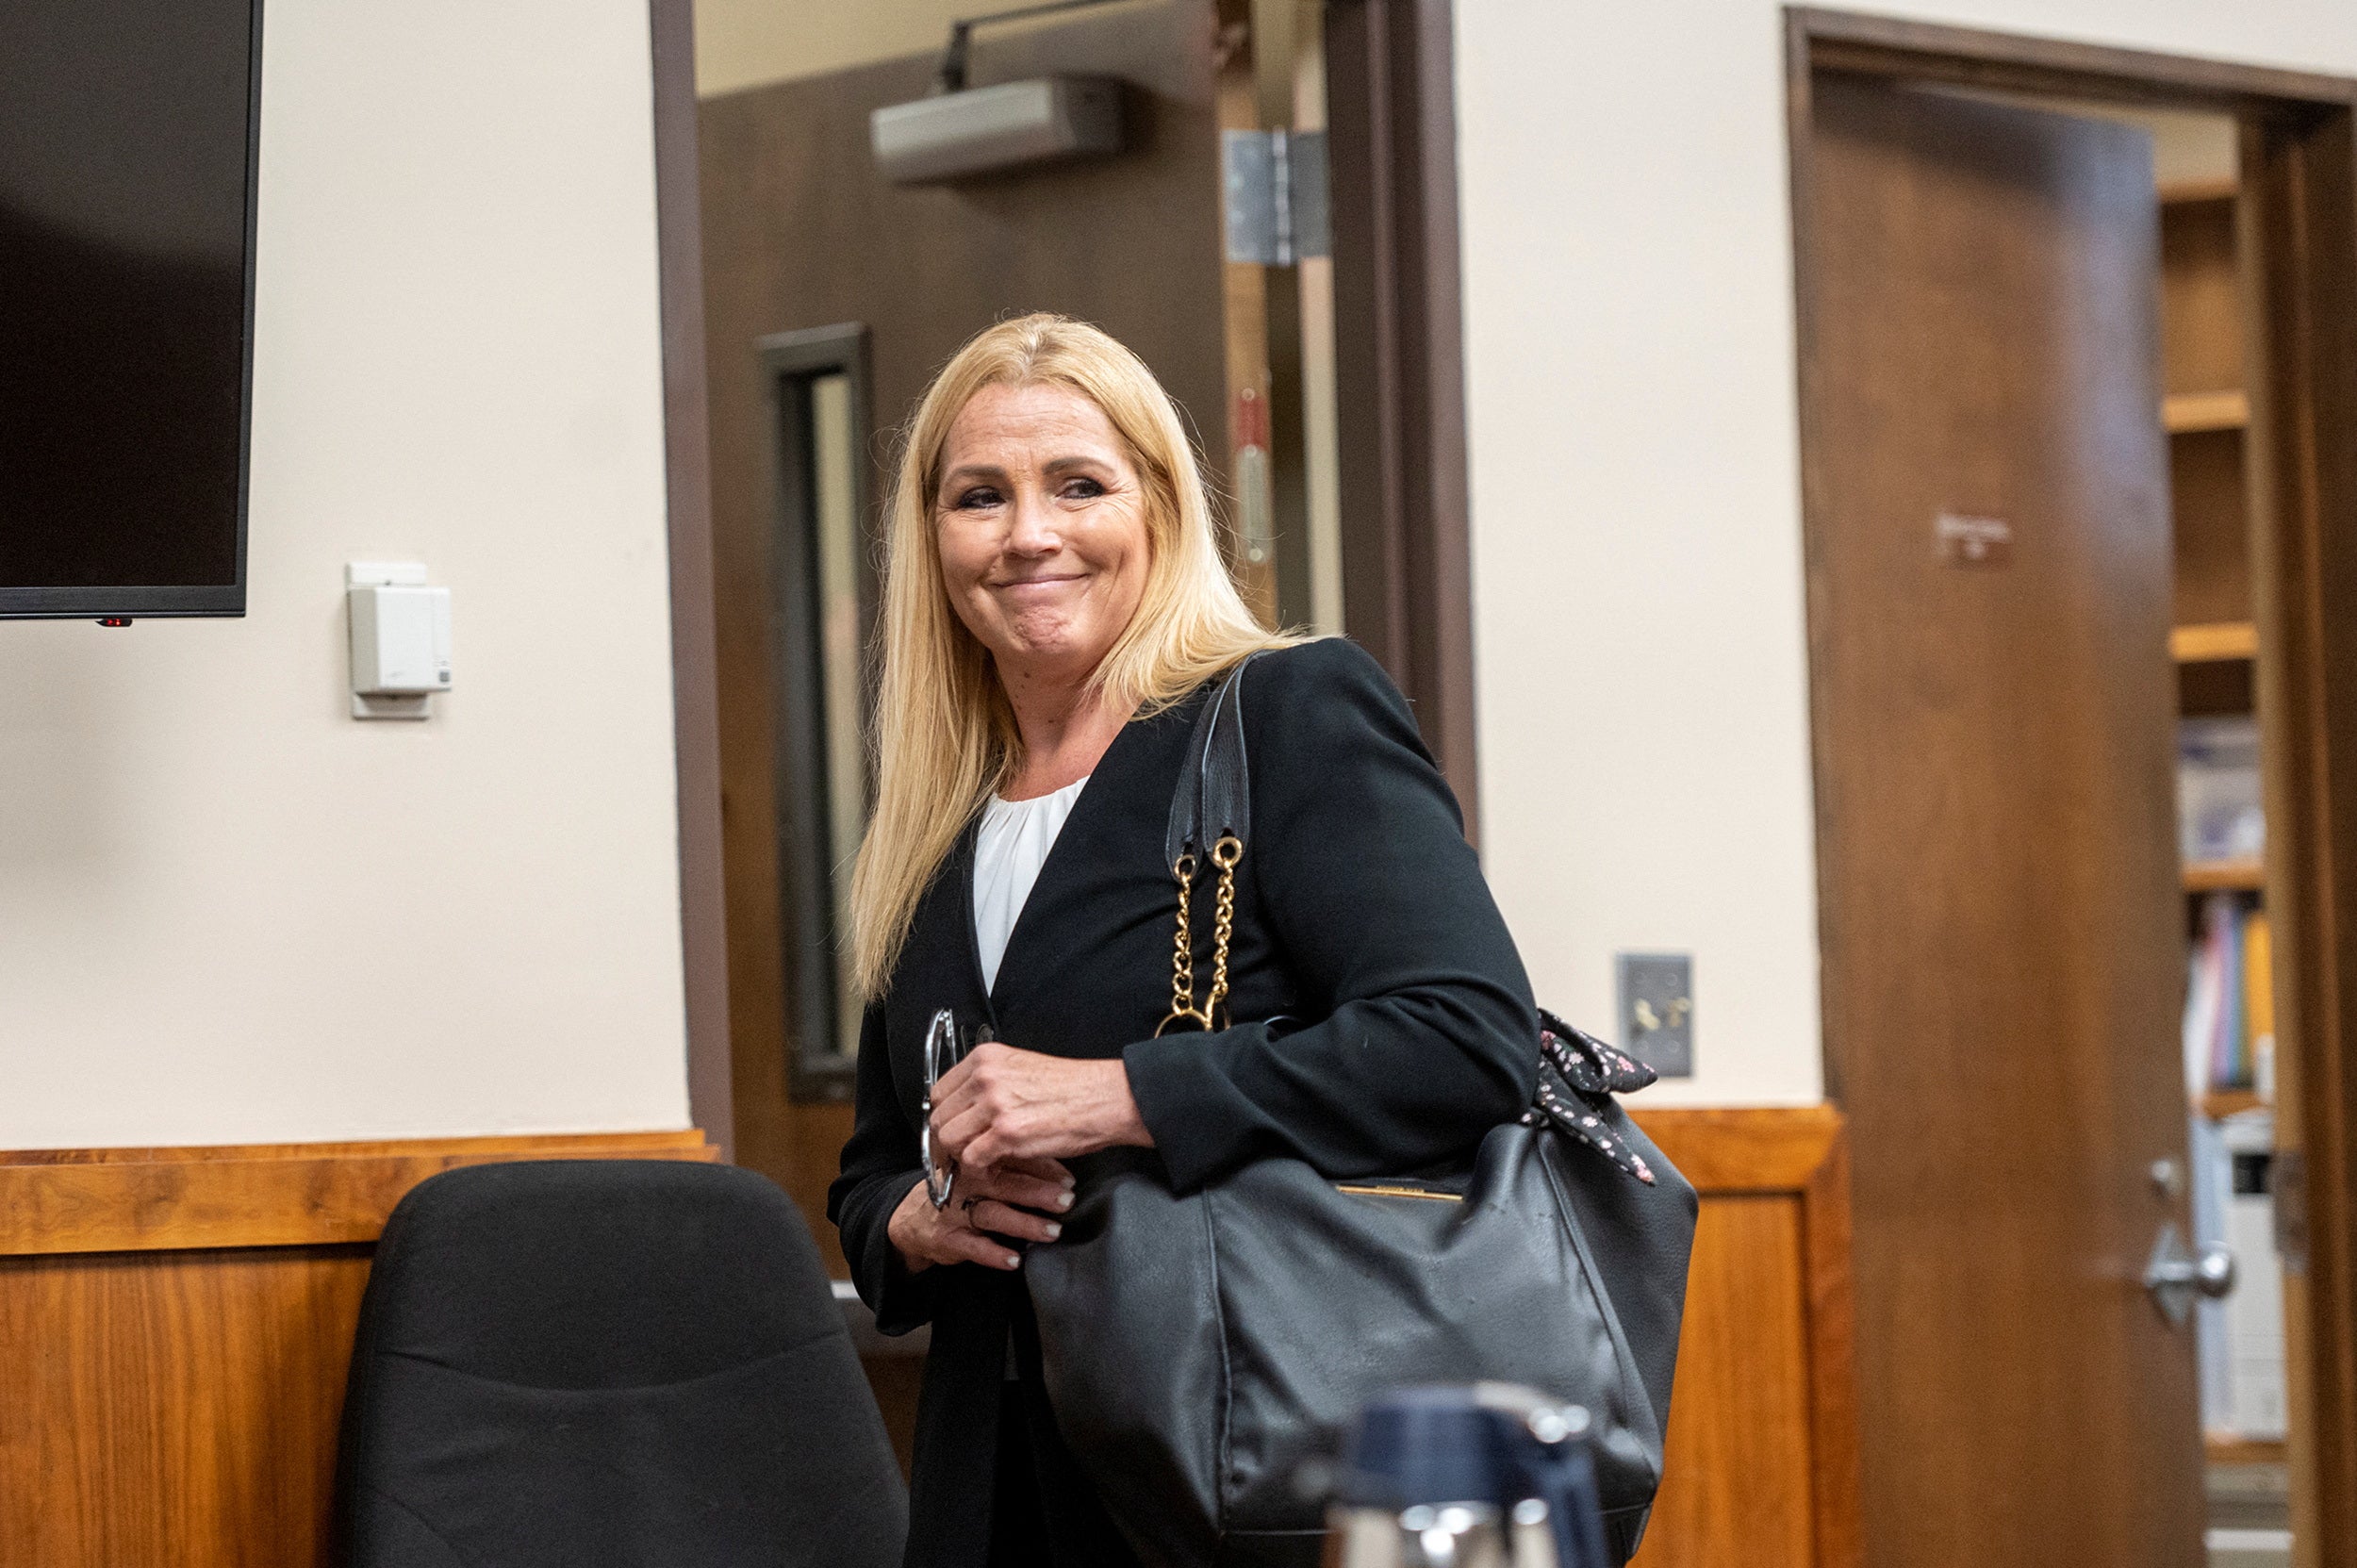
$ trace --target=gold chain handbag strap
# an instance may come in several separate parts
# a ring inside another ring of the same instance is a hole
[[[1191,899],[1195,865],[1193,853],[1180,854],[1172,870],[1178,888],[1174,947],[1171,1010],[1155,1029],[1157,1038],[1179,1020],[1193,1021],[1207,1032],[1224,1027],[1217,1020],[1223,1012],[1229,987],[1228,964],[1233,923],[1236,867],[1244,854],[1244,843],[1231,834],[1224,835],[1211,847],[1211,859],[1219,875],[1213,939],[1213,973],[1210,994],[1199,1008],[1195,1003],[1195,969],[1191,924]]]
[[[1239,660],[1211,688],[1191,735],[1175,791],[1163,851],[1178,889],[1169,1010],[1155,1030],[1156,1036],[1185,1021],[1210,1032],[1226,1027],[1236,898],[1236,869],[1244,853],[1250,831],[1249,773],[1244,736],[1241,674],[1259,653]],[[1195,941],[1192,924],[1193,895],[1206,857],[1218,875],[1210,991],[1198,1006],[1195,998]]]

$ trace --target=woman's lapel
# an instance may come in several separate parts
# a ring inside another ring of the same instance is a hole
[[[967,1029],[989,1016],[976,949],[972,915],[972,894],[976,829],[970,824],[960,835],[916,911],[893,989],[914,1010],[915,1028],[936,1010],[948,1007]]]

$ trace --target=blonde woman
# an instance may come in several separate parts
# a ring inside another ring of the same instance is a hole
[[[916,1434],[907,1561],[915,1568],[1097,1567],[1137,1560],[1056,1432],[1022,1269],[1027,1248],[1054,1246],[1087,1155],[1120,1146],[1154,1150],[1168,1182],[1186,1191],[1263,1155],[1293,1155],[1335,1177],[1415,1169],[1464,1152],[1531,1101],[1538,1021],[1525,973],[1406,702],[1376,664],[1348,641],[1274,637],[1256,625],[1227,573],[1199,470],[1169,398],[1138,358],[1095,327],[1035,315],[985,330],[948,363],[910,420],[889,514],[878,721],[879,799],[854,877],[852,947],[866,997],[854,1129],[829,1202],[860,1291],[886,1333],[932,1325]],[[1255,837],[1236,879],[1227,1028],[1155,1032],[1169,1003],[1175,890],[1162,842],[1182,751],[1207,685],[1248,655],[1272,649],[1243,674]],[[924,1172],[927,1033],[943,1009],[977,1045],[931,1089],[932,1152],[959,1166],[951,1201],[935,1206]]]

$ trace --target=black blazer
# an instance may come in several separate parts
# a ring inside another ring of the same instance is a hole
[[[1176,887],[1162,848],[1181,756],[1205,693],[1121,730],[1076,801],[1011,934],[994,990],[984,994],[972,924],[972,827],[925,894],[887,991],[865,1019],[858,1065],[855,1126],[828,1201],[859,1290],[886,1333],[933,1324],[918,1413],[908,1560],[913,1566],[983,1560],[1010,1322],[1029,1317],[1020,1277],[965,1264],[909,1274],[886,1236],[888,1217],[917,1180],[922,1042],[930,1017],[944,1006],[1016,1048],[1079,1058],[1123,1057],[1140,1112],[1173,1186],[1190,1190],[1261,1156],[1296,1156],[1331,1177],[1409,1172],[1460,1154],[1529,1104],[1537,1070],[1535,1005],[1522,964],[1462,833],[1461,816],[1398,690],[1368,653],[1337,637],[1261,657],[1243,676],[1253,834],[1238,871],[1228,1030],[1152,1035],[1169,1004]],[[1199,999],[1210,986],[1213,877],[1198,875],[1194,916]]]

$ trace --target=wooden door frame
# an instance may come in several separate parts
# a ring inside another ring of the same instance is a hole
[[[1340,398],[1338,412],[1344,630],[1382,663],[1412,702],[1422,733],[1461,804],[1468,838],[1478,844],[1472,589],[1453,50],[1453,0],[1327,0],[1325,18],[1337,385],[1363,392]]]
[[[2330,616],[2331,605],[2357,606],[2357,80],[1797,7],[1785,11],[1804,507],[1811,667],[1825,660],[1820,520],[1826,513],[1823,473],[1815,454],[1814,267],[1810,254],[1812,73],[1821,69],[2044,95],[2232,114],[2242,127],[2243,199],[2237,203],[2252,415],[2248,454],[2268,819],[2267,890],[2277,941],[2278,1048],[2292,1051],[2300,1102],[2281,1107],[2305,1164],[2279,1202],[2305,1201],[2308,1250],[2303,1310],[2294,1306],[2293,1345],[2305,1339],[2307,1378],[2294,1380],[2295,1422],[2309,1441],[2294,1457],[2297,1562],[2357,1561],[2357,1172],[2351,1144],[2357,1125],[2357,615]],[[1829,1012],[1823,1027],[1829,1093],[1838,1100],[1845,1022]],[[1825,775],[1828,723],[1814,678],[1811,696],[1816,770]],[[1820,797],[1817,828],[1821,840],[1832,831]],[[1821,886],[1821,941],[1831,935]]]
[[[724,878],[717,641],[692,0],[650,0],[661,328],[686,1070],[691,1120],[732,1160],[734,1145]]]

